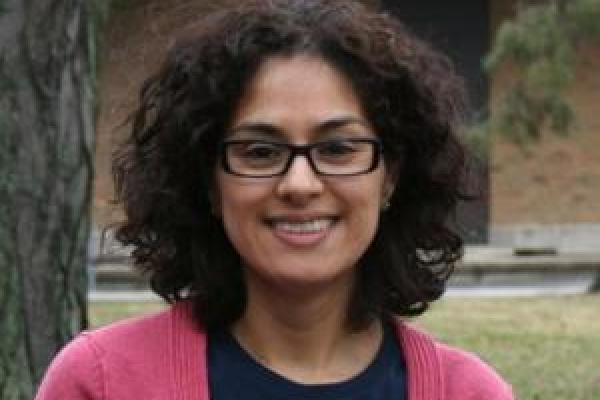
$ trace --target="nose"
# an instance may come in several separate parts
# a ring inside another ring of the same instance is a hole
[[[314,171],[305,155],[297,155],[293,160],[285,174],[281,176],[276,188],[277,194],[280,198],[298,205],[302,205],[321,194],[324,188],[324,184],[319,175]]]

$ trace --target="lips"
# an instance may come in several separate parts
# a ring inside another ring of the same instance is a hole
[[[318,217],[280,217],[268,219],[268,224],[273,230],[275,236],[286,244],[292,246],[299,246],[301,247],[317,245],[327,237],[338,220],[336,217],[324,216]]]

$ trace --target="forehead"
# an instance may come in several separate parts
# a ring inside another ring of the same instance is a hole
[[[232,128],[244,123],[266,123],[289,130],[300,129],[319,124],[331,119],[350,118],[368,121],[358,96],[348,79],[333,66],[317,56],[305,55],[297,55],[290,57],[275,57],[267,59],[259,68],[256,74],[247,85],[234,113],[232,121]]]

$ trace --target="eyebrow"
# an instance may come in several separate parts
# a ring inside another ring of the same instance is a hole
[[[359,118],[348,116],[342,116],[329,119],[318,124],[313,130],[318,135],[349,125],[355,124],[371,130],[370,124],[366,121]],[[284,131],[275,125],[263,122],[245,122],[231,129],[230,133],[242,132],[255,133],[279,138],[285,136]]]

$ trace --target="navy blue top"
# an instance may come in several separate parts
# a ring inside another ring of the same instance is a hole
[[[375,358],[367,368],[356,376],[343,382],[327,384],[302,384],[294,382],[268,369],[256,361],[242,348],[231,334],[227,332],[213,333],[209,334],[208,351],[208,372],[211,400],[298,400],[302,399],[319,400],[406,400],[406,377],[404,361],[392,328],[387,325],[384,331],[384,340]]]

